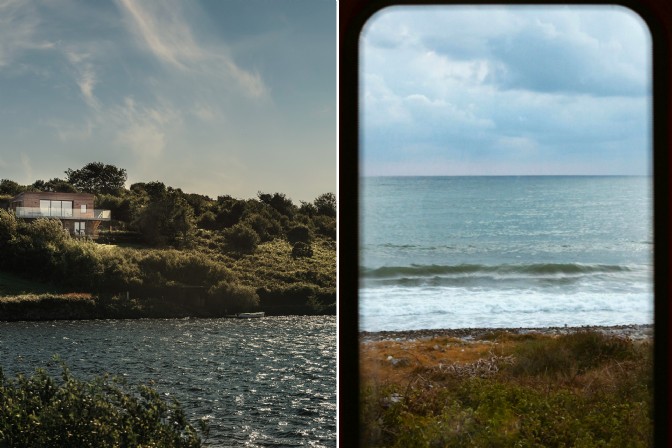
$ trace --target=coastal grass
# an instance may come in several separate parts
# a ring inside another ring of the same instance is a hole
[[[490,334],[469,342],[455,338],[435,338],[370,342],[361,343],[360,439],[364,447],[625,447],[647,447],[653,445],[653,358],[651,341],[640,341],[583,330],[559,336],[536,334],[520,335],[504,332]]]

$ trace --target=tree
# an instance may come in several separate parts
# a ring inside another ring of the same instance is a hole
[[[71,184],[80,191],[97,194],[101,193],[112,194],[117,194],[122,190],[127,179],[126,169],[120,169],[112,165],[108,165],[98,162],[92,162],[77,170],[68,169],[64,172],[67,176],[67,182]]]
[[[273,195],[260,192],[258,192],[258,197],[260,201],[268,205],[277,211],[281,214],[290,218],[291,219],[294,215],[297,208],[296,207],[289,198],[288,198],[282,193],[274,193]]]
[[[243,222],[252,228],[263,242],[270,241],[275,237],[281,234],[282,228],[280,224],[269,216],[267,211],[264,210],[260,213],[252,213],[245,217]]]
[[[139,211],[134,223],[147,243],[155,245],[175,244],[182,242],[191,237],[195,230],[193,209],[178,192],[169,188],[164,196],[150,202]]]
[[[26,187],[22,186],[16,182],[8,179],[2,179],[0,182],[0,194],[15,196],[16,195],[23,191],[25,191]]]
[[[314,200],[314,204],[317,210],[317,214],[332,217],[336,217],[337,204],[335,195],[332,193],[324,193]]]
[[[67,181],[59,178],[53,178],[48,181],[38,180],[28,187],[36,191],[54,192],[58,192],[75,193],[79,191],[71,184]]]
[[[220,196],[217,198],[216,217],[216,222],[215,224],[217,229],[229,228],[240,222],[241,219],[246,209],[246,205],[245,201],[233,198],[227,195],[228,196]]]

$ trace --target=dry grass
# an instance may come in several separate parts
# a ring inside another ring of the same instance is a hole
[[[361,410],[362,446],[429,446],[524,446],[645,447],[651,444],[652,361],[650,340],[639,341],[587,331],[559,335],[535,333],[519,334],[496,330],[468,339],[445,337],[367,341],[360,343]]]

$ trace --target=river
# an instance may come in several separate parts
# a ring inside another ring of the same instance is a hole
[[[336,320],[334,316],[288,316],[257,319],[162,319],[28,322],[0,322],[0,364],[6,375],[11,377],[20,372],[30,375],[37,367],[46,367],[54,375],[59,375],[61,369],[51,359],[57,354],[78,378],[89,378],[106,372],[124,378],[131,384],[150,384],[166,398],[174,397],[181,403],[193,425],[204,416],[211,424],[206,446],[227,447],[245,446],[252,447],[282,446],[336,447]]]

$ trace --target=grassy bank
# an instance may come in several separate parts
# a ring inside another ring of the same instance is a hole
[[[652,446],[653,430],[652,410],[653,388],[652,343],[648,340],[637,341],[590,331],[578,331],[558,336],[531,333],[520,334],[498,331],[484,334],[473,340],[451,337],[370,341],[361,343],[361,446],[376,447],[512,447],[645,447]]]
[[[253,254],[232,255],[223,253],[217,245],[197,244],[189,249],[159,249],[144,247],[126,247],[67,239],[56,245],[34,250],[43,268],[29,279],[21,275],[0,270],[0,320],[25,320],[160,317],[219,317],[238,312],[262,310],[271,315],[308,314],[335,314],[335,242],[327,239],[317,239],[313,243],[313,257],[292,257],[292,246],[285,240],[275,240],[260,244]]]

